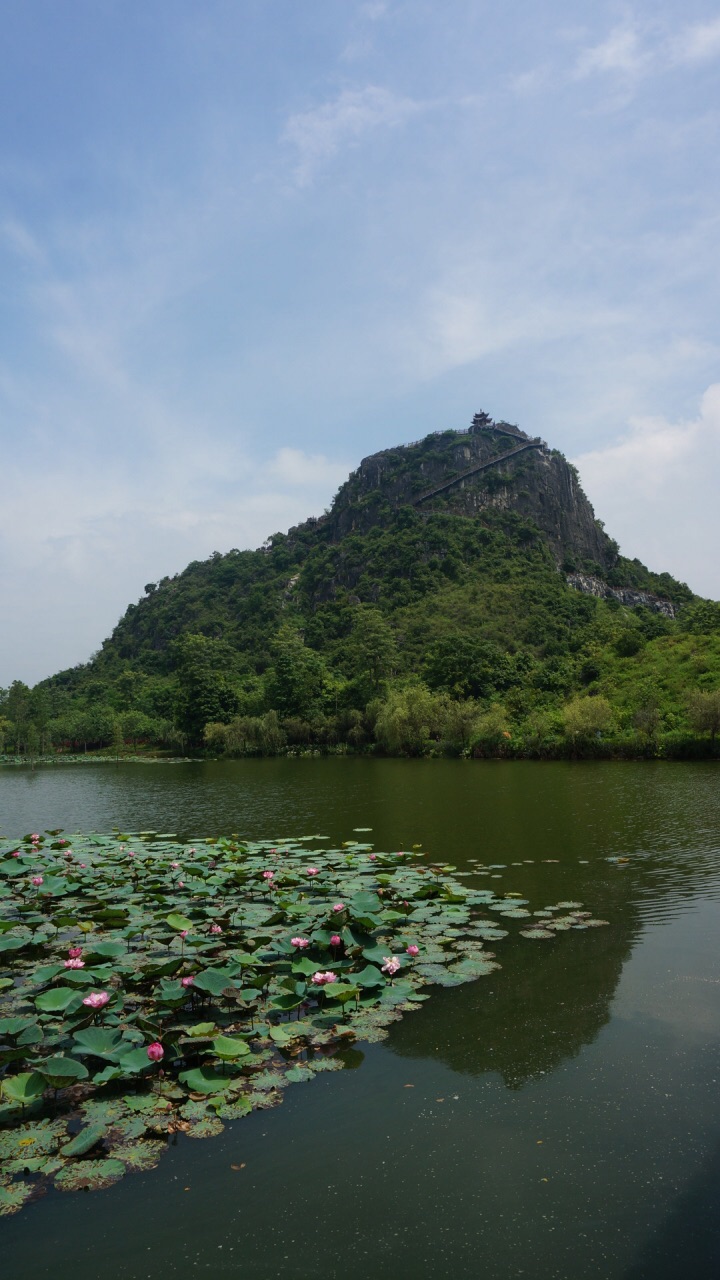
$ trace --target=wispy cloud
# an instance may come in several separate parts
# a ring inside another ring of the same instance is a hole
[[[688,24],[670,32],[656,24],[642,26],[633,20],[627,20],[615,26],[600,43],[586,46],[579,52],[572,73],[573,78],[581,80],[600,73],[631,80],[638,79],[648,74],[658,74],[678,67],[694,65],[720,57],[720,17],[707,22]]]
[[[619,539],[624,554],[641,558],[654,569],[666,568],[688,582],[695,591],[716,597],[720,596],[720,567],[715,556],[709,557],[706,549],[720,545],[720,513],[717,502],[717,477],[720,472],[720,382],[709,387],[703,395],[698,416],[675,422],[662,417],[638,417],[631,420],[625,435],[604,447],[575,457],[584,487],[613,536]]]
[[[294,176],[300,185],[308,185],[319,168],[344,149],[355,144],[370,131],[380,128],[393,128],[401,125],[424,109],[426,104],[396,94],[385,88],[371,85],[360,89],[348,89],[341,92],[336,98],[317,107],[292,115],[286,125],[283,138],[295,148],[298,158]]]
[[[638,31],[634,25],[622,24],[612,29],[608,36],[598,44],[583,49],[578,56],[574,71],[575,78],[581,79],[595,73],[612,72],[635,76],[644,70],[652,56],[651,52],[642,46]]]
[[[671,61],[689,64],[702,62],[720,56],[720,17],[709,22],[693,24],[684,28],[668,41],[667,48]]]

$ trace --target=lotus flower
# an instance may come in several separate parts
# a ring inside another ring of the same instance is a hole
[[[345,904],[341,902],[334,904],[333,909],[334,912],[342,912],[345,908]]]
[[[210,933],[215,935],[219,935],[223,933],[222,927],[218,923],[213,923],[210,927]]]
[[[191,987],[194,983],[194,976],[192,975],[181,978],[181,985],[185,988]]]
[[[20,850],[16,850],[12,852],[12,857],[17,858],[20,856]]]
[[[134,851],[128,851],[128,855],[126,855],[130,858],[134,858],[136,856],[135,855]]]
[[[410,944],[406,949],[406,953],[412,957],[418,956],[419,952],[419,947],[414,944]]]
[[[176,870],[178,869],[180,865],[179,863],[175,861],[176,862],[171,862],[170,865],[171,869]]]
[[[291,945],[299,949],[303,949],[307,948],[310,944],[310,940],[302,937],[292,937],[291,940]]]
[[[164,1056],[164,1049],[161,1043],[156,1041],[150,1044],[147,1049],[147,1055],[150,1060],[154,1062],[158,1062],[162,1060]]]
[[[341,937],[336,934],[332,935],[330,940],[331,946],[335,947],[339,947],[341,944]]]
[[[338,977],[333,971],[318,971],[312,976],[311,983],[317,986],[321,986],[338,981]]]
[[[268,882],[270,882],[273,880],[275,873],[273,870],[265,870],[262,874],[262,878]]]
[[[85,967],[84,962],[81,958],[77,957],[64,960],[64,966],[66,969],[77,970],[81,969]]]
[[[109,1002],[110,998],[109,992],[104,991],[99,992],[93,992],[83,999],[82,1003],[91,1009],[98,1010],[102,1008]]]
[[[78,946],[72,946],[68,948],[68,956],[72,959],[79,959],[82,955],[82,948]]]
[[[184,929],[179,931],[179,937],[184,940],[188,935],[188,929]]]
[[[185,887],[184,881],[180,880],[178,880],[178,887],[182,889],[183,888]]]
[[[319,869],[315,866],[307,868],[307,876],[313,877],[319,874]]]
[[[398,957],[391,956],[387,957],[383,957],[384,963],[382,966],[382,971],[387,973],[392,977],[401,968],[401,962]]]
[[[369,860],[371,861],[375,861],[377,857],[378,856],[374,853],[370,853],[372,854],[369,854]]]
[[[31,883],[37,887],[40,887],[43,883],[43,876],[39,875],[31,877]]]
[[[32,833],[30,837],[30,840],[35,843],[39,842],[40,838],[40,834],[38,833]]]

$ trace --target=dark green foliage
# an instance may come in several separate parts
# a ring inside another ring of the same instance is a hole
[[[467,751],[472,740],[506,754],[569,751],[561,708],[577,694],[602,694],[615,708],[612,737],[622,751],[659,749],[666,736],[698,733],[688,716],[691,697],[716,687],[719,677],[720,604],[695,598],[686,585],[620,556],[582,495],[575,471],[558,452],[522,454],[416,506],[418,495],[467,470],[473,460],[498,458],[513,445],[502,424],[487,423],[468,434],[448,430],[368,458],[341,489],[328,515],[271,537],[259,551],[216,553],[174,577],[148,584],[144,598],[130,607],[92,662],[43,681],[32,691],[18,681],[0,695],[0,749],[27,760],[54,750],[78,752],[106,749],[114,757],[148,746],[246,754],[324,750]],[[565,572],[589,573],[603,584],[643,593],[630,606],[568,587]],[[651,735],[635,719],[653,693],[659,721]],[[676,621],[656,609],[657,597],[675,604]],[[564,531],[559,542],[546,510],[552,504]],[[556,505],[572,489],[572,511]],[[474,721],[491,716],[479,739]],[[503,723],[501,738],[486,727]]]

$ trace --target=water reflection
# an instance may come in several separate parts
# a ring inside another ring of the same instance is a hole
[[[712,1276],[718,1269],[717,1199],[720,1194],[720,1119],[717,1108],[717,1028],[720,1023],[720,966],[716,943],[720,923],[720,806],[717,765],[602,765],[321,760],[279,761],[164,766],[86,767],[0,772],[0,826],[9,834],[50,827],[109,830],[113,825],[174,831],[184,837],[237,830],[250,838],[322,832],[338,843],[356,826],[371,826],[377,847],[407,847],[416,841],[467,869],[471,858],[506,865],[478,877],[483,887],[526,894],[535,909],[564,900],[583,901],[611,927],[540,942],[507,939],[495,947],[502,970],[467,987],[435,992],[421,1010],[393,1026],[388,1043],[351,1050],[347,1070],[289,1090],[281,1108],[239,1122],[214,1141],[178,1143],[158,1170],[93,1197],[53,1195],[2,1226],[7,1274],[67,1280],[133,1280],[162,1268],[164,1276],[210,1271],[247,1280],[378,1275],[582,1280],[667,1280],[681,1273]],[[627,855],[625,867],[606,859]]]

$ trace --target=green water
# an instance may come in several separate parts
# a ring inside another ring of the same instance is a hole
[[[231,831],[255,838],[322,832],[336,842],[369,825],[378,848],[406,848],[415,842],[463,867],[470,858],[507,865],[478,883],[529,896],[534,909],[566,898],[584,902],[612,926],[543,943],[518,939],[496,946],[502,970],[470,986],[434,993],[422,1010],[393,1027],[387,1043],[357,1048],[355,1067],[286,1090],[283,1106],[228,1126],[220,1138],[199,1142],[179,1137],[158,1169],[97,1194],[49,1195],[0,1225],[2,1274],[12,1280],[115,1280],[195,1274],[253,1278],[468,1277],[599,1278],[631,1280],[720,1275],[720,804],[717,765],[428,762],[309,759],[178,765],[86,766],[0,771],[0,830],[11,835],[60,825],[68,830],[153,827],[188,837]],[[631,859],[625,867],[606,861],[617,854]]]

